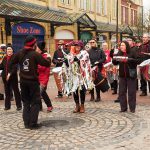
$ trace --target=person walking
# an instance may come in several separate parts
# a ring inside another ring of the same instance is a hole
[[[22,109],[21,99],[20,92],[18,86],[18,80],[17,69],[17,65],[14,66],[12,70],[10,79],[7,82],[7,76],[9,73],[9,68],[10,62],[13,58],[14,57],[13,50],[11,46],[8,46],[6,50],[6,55],[3,59],[1,64],[0,65],[0,70],[3,70],[1,76],[2,76],[3,84],[4,82],[5,98],[5,106],[4,110],[9,110],[11,107],[12,91],[13,90],[15,96],[16,106],[18,111]]]
[[[124,41],[121,43],[120,50],[118,53],[114,58],[113,56],[113,63],[114,65],[118,65],[119,63],[119,97],[121,109],[120,113],[121,112],[126,112],[128,109],[127,101],[127,97],[128,97],[128,101],[130,112],[134,113],[136,108],[136,87],[137,69],[137,52],[133,50],[131,52],[129,44],[127,41]],[[119,56],[119,58],[116,57]],[[128,96],[127,94],[128,91]]]
[[[23,50],[22,50],[15,55],[10,64],[10,76],[14,65],[19,64],[20,68],[20,81],[21,93],[23,104],[23,119],[25,128],[32,129],[37,129],[41,127],[41,124],[38,124],[38,118],[40,107],[41,96],[40,95],[40,88],[38,78],[38,74],[37,69],[38,71],[38,65],[49,67],[50,67],[50,61],[48,58],[46,59],[42,57],[42,55],[36,52],[36,39],[32,36],[27,36],[25,40],[25,42]]]
[[[40,92],[42,97],[44,101],[47,106],[47,110],[48,112],[52,111],[53,108],[52,105],[51,101],[46,91],[48,82],[49,81],[50,71],[50,67],[46,67],[44,66],[38,65],[38,77],[40,85]],[[38,42],[37,45],[37,49],[35,50],[43,56],[43,58],[47,58],[48,54],[49,55],[45,49],[45,43],[43,40],[42,42]],[[41,103],[41,108],[39,109],[42,109],[42,100]]]

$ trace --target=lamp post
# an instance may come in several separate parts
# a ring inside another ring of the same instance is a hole
[[[5,42],[4,41],[3,34],[3,26],[4,25],[0,24],[0,28],[1,36],[1,43]]]
[[[118,0],[116,0],[116,46],[118,43]]]

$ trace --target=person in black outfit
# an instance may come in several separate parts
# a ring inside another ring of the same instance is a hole
[[[23,119],[25,128],[33,129],[41,127],[41,125],[36,122],[38,122],[38,118],[40,107],[40,88],[38,78],[38,72],[37,74],[38,65],[49,67],[50,65],[50,60],[48,59],[43,58],[41,54],[40,54],[35,51],[36,47],[36,39],[32,36],[27,36],[26,40],[25,41],[25,45],[23,49],[15,55],[15,56],[12,60],[10,66],[10,75],[11,73],[11,69],[12,69],[14,65],[19,64],[20,70],[20,81],[21,93],[23,104]]]
[[[102,51],[104,50],[102,50],[97,47],[97,43],[95,39],[93,39],[90,41],[89,42],[91,46],[91,49],[88,51],[90,59],[92,66],[98,65],[98,71],[101,75],[102,66],[103,68],[103,63],[105,62],[106,58],[105,53]],[[97,97],[95,101],[96,102],[102,101],[101,100],[100,93],[100,89],[97,85],[95,88],[96,88],[96,93]],[[90,101],[93,101],[95,99],[94,96],[94,89],[90,91],[91,95],[91,97]]]
[[[7,82],[7,76],[9,72],[9,68],[10,62],[13,58],[13,50],[11,46],[8,46],[6,51],[6,55],[3,59],[1,64],[0,65],[0,69],[3,70],[2,73],[2,79],[4,84],[5,94],[5,106],[4,110],[9,110],[11,107],[12,89],[14,92],[15,98],[17,110],[21,110],[22,109],[21,100],[20,92],[18,86],[18,81],[17,70],[17,66],[14,66],[12,70],[10,79]]]
[[[133,50],[131,52],[130,47],[127,41],[124,41],[121,43],[120,50],[117,55],[117,56],[128,57],[128,59],[123,58],[121,59],[115,59],[113,56],[113,63],[114,65],[118,65],[119,63],[119,97],[121,109],[120,113],[121,112],[126,112],[128,110],[127,101],[127,90],[128,92],[128,99],[129,107],[131,112],[134,113],[136,108],[136,87],[137,69],[136,71],[137,63],[137,52]]]

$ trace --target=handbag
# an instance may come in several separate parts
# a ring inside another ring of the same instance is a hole
[[[137,69],[136,68],[132,69],[128,67],[129,69],[129,74],[130,78],[137,78]]]

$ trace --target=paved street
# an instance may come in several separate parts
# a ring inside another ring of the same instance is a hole
[[[112,96],[110,90],[108,93],[102,94],[102,102],[98,103],[92,102],[89,101],[89,94],[87,94],[86,101],[86,113],[82,114],[73,114],[72,111],[74,108],[74,103],[72,98],[55,99],[57,92],[54,81],[52,75],[51,78],[48,89],[48,93],[52,100],[54,108],[53,112],[47,114],[45,105],[43,102],[44,109],[39,116],[39,122],[43,122],[43,127],[38,130],[34,130],[24,129],[22,118],[22,112],[17,112],[13,101],[12,109],[8,111],[4,111],[3,101],[0,101],[0,149],[8,150],[12,149],[17,150],[31,149],[36,150],[142,150],[150,150],[150,102],[149,96],[142,98],[138,97],[138,101],[137,110],[135,114],[129,113],[119,113],[120,108],[118,104],[114,103],[113,101],[118,96]],[[139,95],[139,92],[136,94]]]

